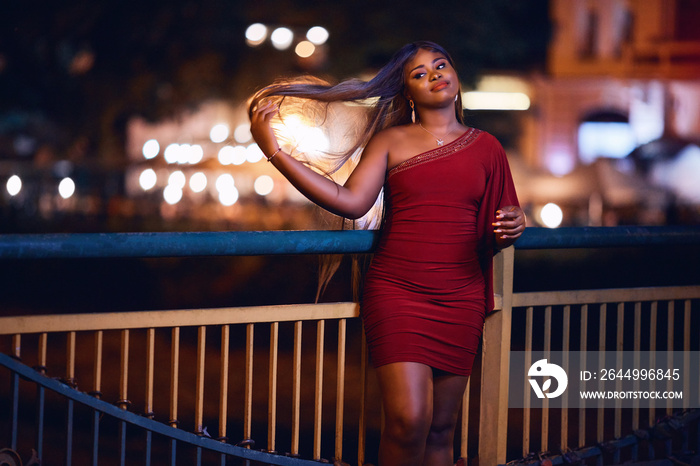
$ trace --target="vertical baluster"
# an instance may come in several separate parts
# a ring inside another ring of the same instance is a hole
[[[650,315],[650,358],[649,364],[651,368],[655,367],[656,361],[655,363],[656,355],[655,357],[657,336],[657,324],[658,302],[654,300],[651,304]],[[655,420],[655,408],[652,402],[650,403],[648,425],[650,426],[654,424]],[[649,382],[650,390],[654,390],[655,382],[653,380]],[[653,443],[651,441],[647,443],[652,447]]]
[[[130,334],[128,329],[121,330],[121,354],[120,387],[120,399],[117,404],[124,410],[127,410],[130,404],[128,397],[129,356]],[[126,422],[122,421],[120,423],[120,465],[123,466],[126,464]]]
[[[641,348],[641,302],[636,302],[634,309],[634,345],[633,368],[640,368],[641,360],[640,356]],[[632,422],[632,428],[634,432],[639,429],[639,399],[633,399]],[[634,462],[638,460],[638,445],[636,442],[631,448],[631,458]],[[635,391],[639,390],[640,382],[637,378],[633,382],[633,387]]]
[[[689,409],[690,398],[685,395],[690,393],[690,344],[691,314],[691,300],[685,300],[684,305],[684,325],[683,348],[683,374],[689,374],[684,378],[683,387],[684,398],[683,401],[683,407],[684,411]]]
[[[246,351],[245,384],[246,382],[244,404],[244,439],[247,441],[251,441],[252,431],[252,419],[253,375],[254,347],[254,324],[247,324]]]
[[[230,335],[230,325],[223,325],[221,329],[221,357],[220,380],[220,387],[219,426],[219,440],[225,442],[228,440],[227,435],[227,414],[229,374],[229,357]]]
[[[170,418],[169,423],[171,427],[177,428],[179,424],[178,417],[178,401],[179,379],[179,357],[180,335],[180,327],[173,327],[172,331],[171,346],[171,369],[170,392]],[[172,466],[176,465],[176,451],[177,443],[175,439],[171,439],[170,458]]]
[[[144,416],[150,419],[154,418],[153,398],[154,382],[154,363],[155,329],[150,327],[147,331],[147,343],[146,366],[145,402]],[[145,461],[147,466],[150,466],[151,462],[151,455],[152,433],[150,430],[146,430],[146,444]]]
[[[338,461],[342,461],[343,451],[343,435],[344,407],[345,370],[346,346],[346,319],[340,319],[338,323],[338,357],[337,365],[338,369],[337,376],[336,407],[335,451],[335,457]]]
[[[268,450],[272,452],[276,452],[276,418],[277,396],[277,375],[278,353],[279,323],[274,321],[270,328],[270,344],[269,365],[268,420]]]
[[[10,446],[11,450],[17,450],[18,433],[19,401],[19,375],[13,372],[11,379],[12,407],[11,439]],[[21,361],[21,334],[15,334],[12,338],[12,356]]]
[[[599,341],[599,356],[598,367],[605,367],[604,351],[605,349],[607,304],[603,303],[600,307],[599,316],[600,314],[599,333],[598,337]],[[599,400],[597,412],[597,442],[600,443],[604,441],[604,415],[603,400]]]
[[[624,303],[620,302],[617,306],[617,316],[616,355],[616,368],[623,368],[624,332]],[[621,423],[622,421],[622,401],[618,398],[615,402],[614,421],[614,438],[620,438],[622,429]],[[613,462],[618,463],[620,462],[620,448],[616,448],[613,457]],[[616,378],[616,390],[621,391],[622,389],[622,378]]]
[[[541,439],[541,451],[548,451],[549,422],[549,411],[548,400],[546,397],[543,399],[542,410]],[[545,309],[544,336],[544,351],[545,357],[548,361],[550,358],[552,332],[551,331],[551,324],[552,306],[546,306]]]
[[[568,358],[570,343],[570,317],[571,313],[569,305],[566,305],[563,310],[562,346],[563,358],[562,364],[564,369],[567,374],[569,373],[569,363]],[[564,451],[568,449],[568,435],[569,411],[568,398],[564,398],[561,413],[561,427],[562,431],[561,436],[561,447]]]
[[[291,452],[292,456],[299,456],[300,427],[300,405],[301,383],[301,360],[302,338],[302,321],[296,321],[294,327],[294,339],[293,364],[292,421],[292,429]]]
[[[76,334],[75,332],[69,332],[67,338],[66,384],[74,388],[76,387],[75,372],[75,356]],[[66,464],[71,466],[72,462],[73,425],[74,411],[74,403],[72,399],[68,400],[67,414],[66,437]]]
[[[523,456],[528,456],[530,449],[531,427],[531,410],[530,406],[531,398],[530,392],[526,386],[523,392],[524,400],[523,409],[523,435],[522,440],[523,446],[522,448]],[[529,368],[532,363],[532,342],[533,326],[533,307],[529,306],[526,310],[525,344],[524,367]]]
[[[102,354],[103,346],[103,331],[100,330],[95,333],[94,348],[94,359],[93,363],[94,367],[93,380],[93,390],[89,393],[96,398],[100,399],[101,397]],[[96,410],[93,411],[92,428],[92,462],[93,466],[98,466],[99,448],[99,432],[100,412]]]
[[[366,336],[363,328],[362,333],[361,342],[360,391],[360,415],[358,423],[358,465],[365,465],[366,438],[367,406],[368,370],[369,372],[368,357],[368,352],[366,340]]]
[[[43,446],[44,424],[45,398],[45,389],[40,384],[38,388],[37,425],[37,458],[41,463],[43,456]],[[47,367],[47,333],[41,333],[39,337],[38,348],[38,365],[35,369],[43,375],[46,375]]]
[[[195,408],[195,433],[199,435],[203,435],[203,409],[204,387],[205,364],[206,332],[206,327],[201,325],[198,329],[196,375]]]
[[[588,311],[588,305],[584,303],[581,307],[581,317],[580,340],[580,351],[579,355],[580,361],[580,367],[582,370],[586,368],[586,364],[587,360],[586,356],[587,346]],[[579,408],[578,447],[585,447],[585,438],[586,412],[583,403]]]
[[[469,418],[470,385],[471,377],[468,378],[462,400],[462,409],[460,451],[460,457],[465,465],[468,461],[468,440]]]
[[[668,303],[667,336],[667,359],[666,368],[672,368],[673,366],[674,334],[675,302],[671,299]],[[669,398],[666,404],[666,415],[673,415],[672,402],[673,400]],[[666,389],[671,390],[673,380],[669,379],[666,382]]]
[[[220,379],[220,387],[219,426],[219,440],[223,442],[227,442],[227,415],[229,372],[229,358],[230,336],[230,325],[222,325],[221,332],[221,356]],[[220,462],[221,466],[225,466],[226,462],[226,455],[222,453],[220,456]]]
[[[206,327],[201,325],[198,329],[197,362],[196,369],[195,413],[195,433],[198,435],[204,435],[203,416],[204,383],[205,373],[206,341]],[[201,465],[201,447],[196,447],[197,466]]]
[[[317,337],[316,360],[315,398],[315,411],[314,434],[313,459],[317,460],[321,460],[321,439],[322,417],[323,383],[323,367],[325,320],[320,320],[317,324]]]

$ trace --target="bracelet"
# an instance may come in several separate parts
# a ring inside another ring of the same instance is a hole
[[[280,146],[275,152],[268,157],[266,157],[268,162],[272,162],[271,161],[282,149]]]

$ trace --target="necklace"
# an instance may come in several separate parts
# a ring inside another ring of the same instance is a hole
[[[442,146],[444,143],[444,138],[445,138],[451,134],[454,130],[454,129],[445,134],[442,138],[439,137],[433,133],[428,130],[419,122],[419,125],[422,129],[436,138],[436,142],[438,146]]]

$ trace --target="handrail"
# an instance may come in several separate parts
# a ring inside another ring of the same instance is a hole
[[[12,234],[0,235],[0,259],[101,258],[133,258],[266,255],[305,254],[338,254],[369,253],[374,250],[378,236],[376,231],[333,231],[312,230],[308,231],[247,231],[223,232],[109,233],[55,234]],[[515,244],[515,249],[548,249],[664,245],[700,245],[700,226],[620,226],[616,227],[571,227],[555,229],[529,227]]]
[[[178,441],[205,448],[221,453],[263,463],[283,466],[306,465],[316,463],[308,460],[281,455],[276,455],[222,442],[208,437],[185,431],[134,413],[90,395],[74,389],[58,380],[52,379],[0,352],[0,366],[6,367],[23,378],[55,392],[68,399],[75,401],[120,420],[158,434],[162,434]]]

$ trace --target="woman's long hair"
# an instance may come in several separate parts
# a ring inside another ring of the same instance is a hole
[[[359,160],[362,151],[371,138],[378,132],[391,127],[411,123],[411,109],[405,93],[405,65],[422,49],[443,54],[454,68],[454,63],[447,51],[438,44],[427,41],[418,41],[404,46],[396,52],[387,64],[381,68],[371,80],[350,79],[334,84],[309,76],[279,80],[257,92],[250,100],[249,113],[264,100],[275,100],[279,108],[279,114],[273,121],[273,127],[302,116],[313,127],[325,129],[330,138],[329,147],[322,150],[304,150],[304,146],[282,131],[276,131],[279,142],[291,155],[326,176],[342,184]],[[364,217],[350,223],[350,228],[371,229],[380,227],[383,214],[383,193],[381,193],[374,206]],[[339,265],[337,258],[322,266],[319,293],[324,288]],[[464,123],[462,108],[461,91],[455,103],[455,113],[459,123]],[[346,221],[341,218],[341,227],[346,228]]]

